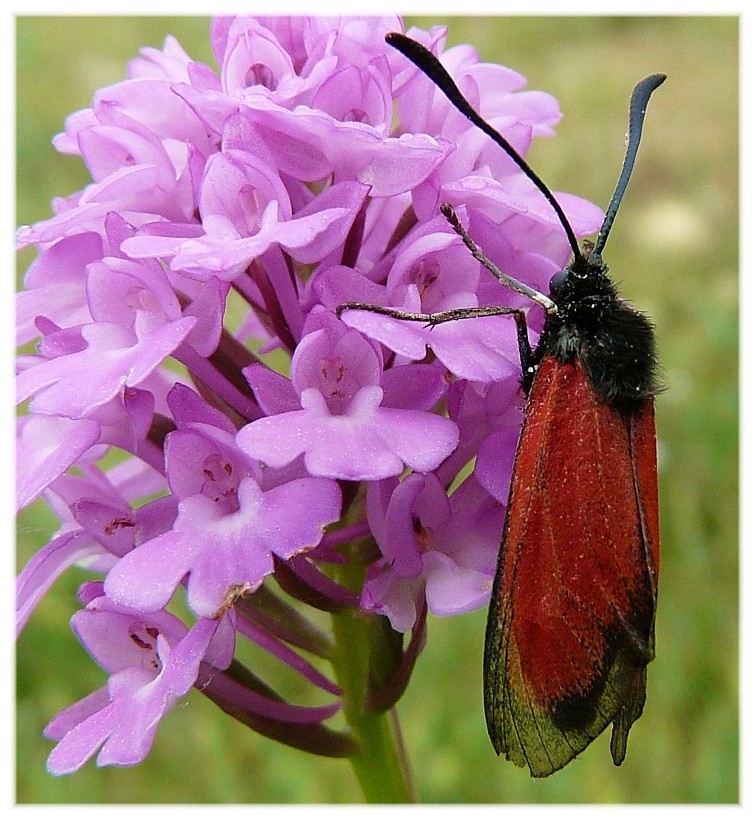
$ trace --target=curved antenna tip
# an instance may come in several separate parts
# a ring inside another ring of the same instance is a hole
[[[668,75],[657,73],[648,76],[639,82],[635,87],[631,96],[629,108],[629,122],[627,148],[620,176],[609,205],[593,251],[596,255],[601,256],[613,223],[631,175],[640,143],[644,120],[649,100],[652,94],[666,79]]]

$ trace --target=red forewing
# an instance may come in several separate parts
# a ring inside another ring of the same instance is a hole
[[[601,401],[590,385],[578,361],[564,364],[547,355],[542,361],[532,387],[516,457],[504,535],[488,622],[485,650],[485,707],[488,727],[494,748],[520,766],[528,765],[533,776],[546,776],[564,766],[613,722],[611,750],[616,765],[623,760],[629,728],[642,712],[645,696],[646,665],[653,657],[659,537],[654,415],[651,401],[635,413],[620,413]]]

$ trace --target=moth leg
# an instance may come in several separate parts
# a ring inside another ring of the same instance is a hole
[[[350,302],[339,305],[336,309],[336,314],[339,318],[347,310],[361,310],[378,314],[401,320],[422,322],[429,326],[433,326],[452,321],[473,318],[512,314],[516,317],[519,340],[519,348],[521,351],[521,333],[519,317],[523,320],[523,332],[526,337],[526,324],[521,309],[502,306],[496,306],[460,308],[434,313],[427,313],[409,312],[383,306],[357,302]],[[531,351],[527,337],[526,344],[530,355]]]
[[[440,205],[440,210],[453,229],[462,240],[474,258],[490,271],[501,284],[514,291],[532,300],[544,308],[548,314],[557,313],[556,304],[547,296],[508,275],[498,268],[483,252],[471,237],[460,222],[454,210],[448,203]]]

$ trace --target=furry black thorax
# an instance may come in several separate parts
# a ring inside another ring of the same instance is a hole
[[[579,362],[598,398],[623,415],[638,412],[658,391],[654,328],[648,317],[620,296],[600,255],[586,250],[567,267],[553,276],[550,285],[550,294],[558,311],[548,315],[541,337],[534,353],[534,368],[547,356],[553,356],[561,363]],[[523,383],[527,393],[531,384]],[[534,371],[529,381],[536,377]]]

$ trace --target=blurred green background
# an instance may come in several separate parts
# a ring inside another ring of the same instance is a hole
[[[656,660],[649,668],[647,709],[632,729],[626,761],[620,769],[611,765],[607,733],[565,770],[541,782],[495,756],[487,740],[482,711],[481,660],[485,612],[429,621],[429,640],[399,711],[420,801],[444,803],[512,802],[723,803],[738,800],[738,315],[738,20],[732,17],[406,18],[408,23],[449,25],[449,44],[473,43],[485,60],[503,62],[527,75],[530,87],[554,93],[565,115],[556,140],[538,140],[528,159],[554,189],[575,192],[605,206],[613,190],[622,157],[628,96],[636,80],[660,70],[670,77],[652,100],[636,170],[605,254],[623,293],[654,317],[667,390],[657,401],[663,544]],[[347,761],[315,758],[259,737],[228,718],[195,692],[162,723],[151,755],[139,768],[97,770],[91,762],[81,773],[59,779],[45,773],[44,762],[51,745],[40,736],[44,725],[58,710],[102,685],[104,680],[67,628],[82,573],[63,577],[38,609],[17,646],[17,799],[18,803],[215,802],[359,802],[361,797]],[[78,159],[57,155],[49,144],[68,113],[89,105],[95,89],[123,78],[126,62],[144,45],[160,47],[167,33],[175,35],[189,54],[212,65],[205,18],[17,18],[17,141],[18,224],[48,217],[50,198],[71,193],[89,181]],[[47,540],[55,520],[37,505],[21,516],[18,539],[19,568]],[[22,272],[35,254],[27,252],[19,259]]]

